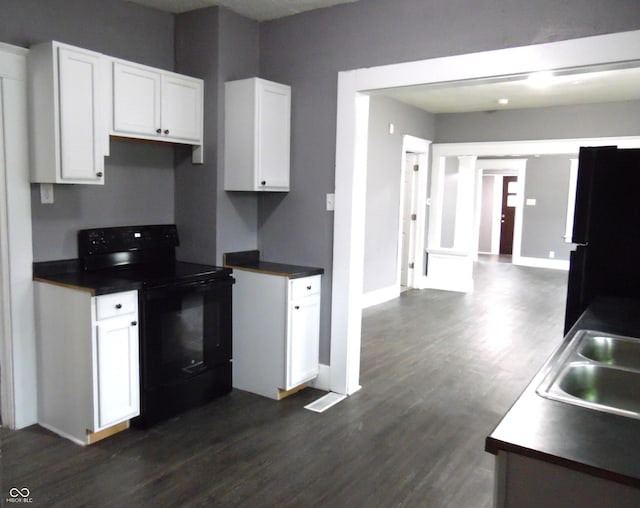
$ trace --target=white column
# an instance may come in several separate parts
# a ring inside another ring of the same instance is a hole
[[[453,249],[457,251],[471,253],[472,245],[474,234],[474,218],[476,194],[476,164],[477,156],[459,156],[458,181],[454,241]]]

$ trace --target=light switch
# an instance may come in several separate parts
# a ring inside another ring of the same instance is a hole
[[[526,201],[526,205],[529,206],[536,206],[536,199],[534,198],[527,198]]]
[[[328,193],[326,196],[326,210],[329,211],[334,211],[335,209],[335,194],[333,193]]]

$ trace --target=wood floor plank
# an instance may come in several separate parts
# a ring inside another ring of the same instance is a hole
[[[322,414],[302,409],[323,393],[309,388],[278,402],[234,389],[229,395],[146,430],[130,429],[84,449],[35,426],[19,431],[2,430],[2,498],[7,500],[11,487],[29,487],[34,506],[337,506],[481,508],[492,506],[493,457],[483,451],[484,439],[562,338],[566,272],[521,267],[484,260],[475,267],[475,293],[463,294],[429,290],[403,292],[400,298],[363,311],[361,390]]]

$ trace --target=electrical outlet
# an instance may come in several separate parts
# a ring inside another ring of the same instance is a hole
[[[555,257],[555,251],[549,251],[549,257],[550,259],[554,259]]]
[[[42,183],[40,186],[40,196],[42,204],[54,204],[54,197],[53,184],[46,183]]]

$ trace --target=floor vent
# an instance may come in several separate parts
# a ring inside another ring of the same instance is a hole
[[[348,396],[331,392],[330,392],[325,395],[316,401],[305,406],[305,410],[306,409],[316,412],[321,413],[343,400]]]

